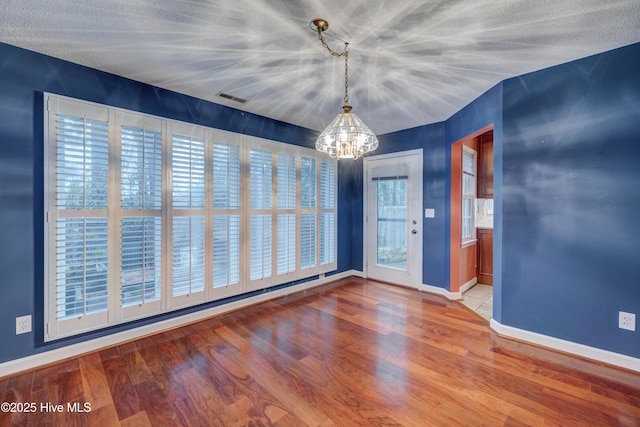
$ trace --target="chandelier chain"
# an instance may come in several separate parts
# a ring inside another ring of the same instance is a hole
[[[322,35],[322,31],[320,27],[318,27],[317,32],[320,40],[323,46],[329,51],[331,55],[336,57],[340,57],[344,56],[345,60],[345,88],[344,103],[348,103],[349,99],[348,88],[348,58],[349,54],[348,49],[348,42],[345,42],[344,52],[337,52],[331,49],[325,41]]]

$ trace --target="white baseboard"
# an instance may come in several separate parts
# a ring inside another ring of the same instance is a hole
[[[640,372],[640,359],[625,355],[592,347],[585,345],[521,329],[501,324],[492,318],[490,322],[490,327],[500,335],[508,337],[571,354],[579,356],[623,368]]]
[[[450,300],[459,300],[463,298],[461,292],[456,292],[452,293],[446,289],[440,287],[424,284],[422,284],[419,289],[422,291],[443,296]]]
[[[99,350],[125,342],[162,332],[171,329],[200,321],[210,317],[235,310],[251,305],[302,291],[348,277],[365,277],[361,271],[350,270],[337,274],[318,278],[318,279],[274,291],[264,293],[218,306],[149,324],[86,341],[47,351],[22,358],[0,363],[0,378],[20,372],[33,369],[38,367]]]
[[[469,281],[461,286],[459,292],[461,294],[462,294],[468,290],[476,284],[477,284],[477,277],[475,277]]]

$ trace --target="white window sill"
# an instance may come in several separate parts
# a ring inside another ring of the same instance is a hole
[[[462,249],[476,244],[477,240],[478,239],[472,239],[474,240],[470,240],[463,242],[462,241],[461,248]]]

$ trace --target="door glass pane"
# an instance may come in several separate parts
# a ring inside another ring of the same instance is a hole
[[[377,265],[387,267],[394,268],[406,271],[407,267],[407,177],[395,177],[391,178],[377,178]]]

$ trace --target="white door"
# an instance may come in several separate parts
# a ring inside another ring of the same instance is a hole
[[[423,181],[422,174],[423,158],[422,149],[364,158],[364,192],[365,196],[364,207],[365,233],[364,244],[365,272],[368,278],[419,288],[422,281],[422,211],[423,207],[422,192]]]

